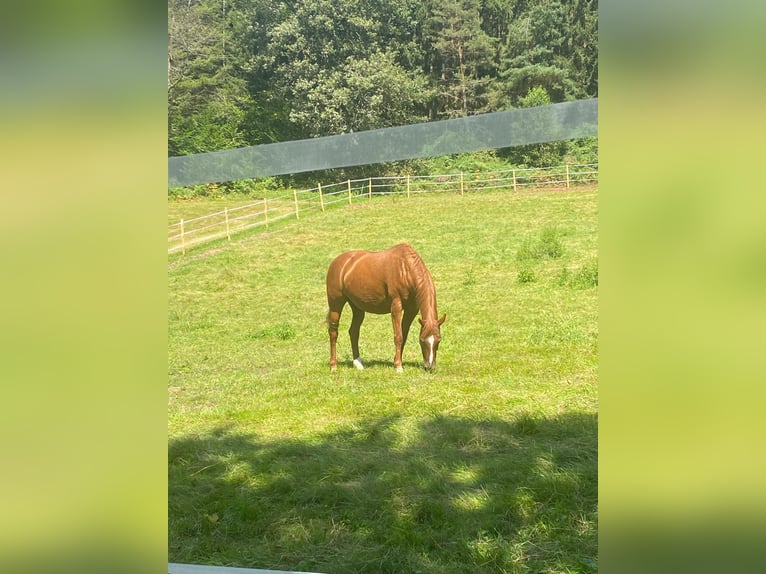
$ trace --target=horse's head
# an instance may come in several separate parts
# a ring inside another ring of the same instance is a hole
[[[421,326],[419,340],[423,356],[425,370],[431,370],[435,365],[437,351],[441,340],[440,327],[446,319],[446,314],[437,320],[433,319],[424,321],[419,319]]]

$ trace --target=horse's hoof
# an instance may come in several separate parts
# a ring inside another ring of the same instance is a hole
[[[396,367],[396,372],[399,373],[403,373],[404,371],[403,367],[399,366],[400,367]]]
[[[354,359],[353,363],[354,367],[359,370],[364,370],[364,367],[362,363],[360,358],[356,358],[358,359]]]
[[[332,365],[331,368],[331,372],[333,372],[333,373],[337,371],[337,367],[336,365]]]

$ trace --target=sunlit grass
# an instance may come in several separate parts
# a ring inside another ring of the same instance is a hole
[[[590,572],[597,561],[597,286],[561,280],[562,269],[588,269],[597,259],[597,191],[518,193],[375,198],[270,232],[242,237],[184,257],[172,257],[169,269],[169,553],[170,561],[324,572]],[[330,374],[323,275],[332,257],[349,248],[381,249],[406,240],[418,250],[434,276],[440,313],[447,313],[435,373],[424,372],[413,333],[404,351],[404,374],[394,372],[390,316],[366,316],[360,340],[366,371],[353,370],[348,339],[349,309],[341,318],[338,373]],[[544,238],[553,228],[560,254],[519,262],[516,254],[527,237]],[[520,285],[516,279],[521,263],[533,269],[536,281]]]

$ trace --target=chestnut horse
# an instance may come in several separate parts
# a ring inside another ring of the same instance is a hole
[[[327,319],[330,342],[330,365],[332,372],[337,370],[336,346],[340,316],[347,301],[353,314],[349,332],[353,357],[353,365],[360,370],[364,369],[359,352],[359,332],[366,312],[378,314],[391,314],[394,333],[395,352],[394,363],[397,372],[402,372],[402,352],[412,323],[419,310],[421,327],[419,337],[425,369],[430,371],[435,365],[437,350],[441,339],[440,328],[447,316],[438,317],[435,289],[431,275],[419,255],[410,245],[403,243],[386,250],[376,252],[357,250],[345,252],[334,259],[328,269],[326,285],[329,310]]]

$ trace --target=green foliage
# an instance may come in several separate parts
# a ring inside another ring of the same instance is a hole
[[[187,112],[178,109],[172,110],[171,129],[169,136],[169,144],[174,155],[181,155],[229,149],[243,146],[247,143],[240,128],[244,113],[232,102],[215,102],[205,106],[192,115],[183,115]]]
[[[410,60],[418,52],[413,42],[412,6],[405,1],[359,2],[355,0],[317,1],[298,3],[293,10],[285,11],[280,22],[269,29],[262,53],[254,53],[249,63],[255,77],[269,77],[274,81],[262,87],[267,99],[288,102],[288,119],[307,137],[335,134],[421,121],[426,100],[430,97],[426,80]]]
[[[417,164],[419,174],[426,174],[471,173],[480,173],[510,169],[511,165],[506,161],[498,157],[495,150],[484,150],[478,152],[441,156],[419,160]]]
[[[350,57],[333,72],[321,72],[308,83],[298,84],[306,86],[306,92],[300,96],[305,102],[303,106],[292,111],[290,117],[309,137],[388,127],[421,121],[426,118],[417,111],[423,108],[430,95],[425,79],[418,75],[406,71],[394,61],[394,54],[387,52],[377,52],[363,59]]]
[[[524,108],[546,105],[551,103],[551,99],[546,89],[541,86],[538,85],[531,87],[525,97],[521,98],[520,102],[520,106]]]
[[[219,183],[213,183],[174,188],[168,188],[168,198],[176,200],[197,198],[248,197],[262,197],[272,195],[276,192],[284,192],[287,187],[286,179],[279,177],[266,177],[268,178],[235,180]]]
[[[597,96],[597,0],[575,0],[571,2],[515,2],[503,0],[459,0],[419,2],[415,0],[313,0],[296,3],[274,2],[263,0],[170,0],[168,7],[168,154],[177,155],[354,131],[533,105],[543,91],[553,102]],[[532,166],[559,164],[565,152],[553,144],[510,157],[514,163]],[[574,147],[569,150],[575,156],[586,150]]]
[[[583,164],[591,164],[598,163],[598,137],[589,137],[571,140],[567,142],[566,158],[568,163]]]
[[[481,0],[433,0],[426,3],[425,38],[426,64],[431,70],[432,82],[435,88],[435,98],[431,108],[431,118],[463,116],[488,110],[488,78],[494,71],[493,57],[496,43],[481,27]]]
[[[169,155],[180,155],[240,147],[248,143],[242,128],[242,123],[251,100],[246,80],[239,67],[241,60],[240,48],[234,40],[231,28],[226,25],[227,19],[220,3],[209,0],[194,3],[181,0],[172,0],[168,6],[168,149]]]
[[[495,98],[507,107],[526,107],[522,102],[533,88],[543,88],[555,103],[597,94],[597,0],[575,0],[571,2],[541,2],[519,3],[508,23],[500,56],[501,64],[499,80],[495,86]]]

